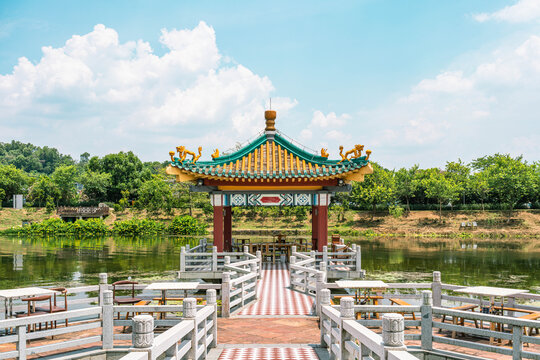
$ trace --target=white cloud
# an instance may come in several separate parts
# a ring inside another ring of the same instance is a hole
[[[536,144],[540,128],[538,117],[538,100],[540,96],[540,36],[533,35],[510,46],[501,47],[488,54],[469,71],[460,69],[442,71],[434,77],[421,80],[409,92],[378,108],[362,111],[362,117],[370,119],[369,126],[354,126],[358,133],[364,135],[366,145],[373,146],[373,159],[389,167],[419,163],[424,166],[444,166],[443,161],[460,158],[467,160],[496,152],[516,154],[523,154],[532,161],[540,158],[540,148]],[[357,133],[352,128],[349,133]]]
[[[484,22],[490,20],[503,21],[513,23],[527,22],[540,19],[540,0],[519,0],[517,3],[503,8],[492,13],[481,13],[473,16],[477,22]]]
[[[215,146],[204,141],[217,140],[225,147],[232,145],[235,141],[252,135],[264,127],[264,105],[274,88],[268,77],[257,75],[243,65],[234,63],[229,59],[223,60],[217,47],[215,30],[202,21],[194,29],[161,30],[160,43],[167,49],[162,56],[155,55],[148,42],[140,40],[121,43],[115,30],[98,23],[89,34],[72,36],[61,48],[42,47],[42,57],[35,63],[22,56],[10,74],[0,75],[0,141],[8,141],[14,138],[39,144],[59,146],[60,150],[76,154],[86,151],[95,154],[103,154],[124,149],[134,150],[147,159],[165,159],[169,149],[181,143],[191,147],[200,145]],[[281,115],[297,105],[296,99],[274,98],[273,106]]]
[[[419,92],[436,92],[453,93],[464,92],[472,89],[473,84],[470,79],[463,78],[463,71],[448,71],[441,74],[437,75],[435,79],[425,79],[420,82],[414,89],[414,91]]]
[[[345,132],[342,129],[347,127],[352,119],[351,115],[345,113],[338,116],[335,112],[330,112],[326,114],[319,110],[313,112],[311,122],[300,133],[300,140],[304,142],[309,146],[315,146],[329,149],[330,157],[336,157],[338,145],[348,145],[351,140],[351,135]]]

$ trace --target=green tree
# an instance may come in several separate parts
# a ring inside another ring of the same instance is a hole
[[[108,189],[106,198],[110,201],[117,202],[122,198],[122,191],[126,190],[130,192],[131,196],[135,196],[140,185],[145,181],[151,179],[151,171],[147,169],[143,173],[143,164],[139,158],[130,151],[126,153],[122,152],[115,154],[109,154],[100,159],[94,156],[89,160],[88,167],[91,171],[111,174],[111,185]]]
[[[37,203],[38,206],[41,207],[45,204],[48,198],[54,199],[58,199],[60,197],[60,193],[59,189],[49,176],[45,175],[41,175],[32,185],[29,189],[28,197],[31,202]]]
[[[2,203],[5,198],[5,190],[0,188],[0,208],[2,207]]]
[[[96,201],[106,201],[107,199],[106,195],[108,190],[111,185],[111,175],[106,173],[102,173],[89,170],[82,174],[79,178],[79,182],[84,186],[83,191],[86,196],[91,200]]]
[[[61,155],[58,150],[54,148],[45,147],[41,148],[31,144],[25,144],[17,141],[13,141],[10,143],[0,143],[0,163],[13,165],[19,169],[29,173],[47,174],[49,175],[53,172],[55,168],[61,165],[69,165],[74,163],[72,158],[68,155]]]
[[[59,193],[59,197],[57,199],[57,204],[69,205],[74,198],[76,192],[75,187],[75,181],[77,174],[77,168],[73,165],[63,165],[56,168],[52,175],[52,180],[58,189]]]
[[[155,176],[150,180],[144,182],[139,189],[139,196],[137,202],[139,206],[145,208],[150,211],[155,212],[161,210],[165,210],[169,212],[172,210],[173,200],[173,196],[170,185],[162,179],[156,176]]]
[[[415,165],[409,169],[403,168],[399,169],[395,174],[395,187],[396,195],[401,199],[405,199],[407,210],[409,212],[411,211],[410,206],[410,199],[414,197],[418,186],[418,182],[416,178],[417,173],[419,166]]]
[[[439,213],[440,219],[442,222],[442,205],[447,202],[450,202],[459,200],[459,194],[461,187],[451,178],[447,178],[442,172],[435,168],[435,171],[431,171],[428,178],[424,180],[425,192],[427,197],[436,200],[439,206]]]
[[[375,163],[372,163],[373,169],[374,170],[373,174],[366,176],[364,182],[354,182],[350,198],[353,203],[366,205],[372,207],[372,219],[376,210],[376,206],[380,204],[385,204],[387,205],[395,200],[395,183],[392,171],[387,170]]]
[[[0,165],[0,187],[4,192],[4,196],[8,198],[16,194],[21,194],[25,193],[26,187],[30,182],[30,179],[27,174],[23,171],[17,168],[13,165]]]
[[[468,183],[471,171],[471,168],[467,165],[463,163],[461,159],[456,162],[447,162],[445,169],[445,177],[454,181],[454,182],[460,189],[460,194],[464,205],[465,205],[467,190],[468,192]]]
[[[488,198],[490,194],[490,188],[489,184],[488,177],[485,171],[479,171],[481,172],[474,173],[469,179],[468,185],[472,195],[476,196],[481,202],[482,207],[482,211],[485,211],[485,202]]]
[[[508,154],[505,155],[497,154],[489,158],[490,161],[485,168],[486,174],[491,192],[497,197],[501,204],[506,205],[509,210],[509,216],[511,216],[516,205],[522,202],[528,201],[532,199],[536,192],[537,181],[535,177],[534,168],[526,163],[521,156],[513,158]]]

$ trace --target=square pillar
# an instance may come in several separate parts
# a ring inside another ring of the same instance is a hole
[[[214,226],[213,233],[213,245],[217,247],[217,252],[224,252],[224,215],[223,217],[224,210],[224,206],[213,206],[214,211],[213,226]]]
[[[316,250],[320,252],[323,251],[323,246],[327,246],[328,240],[328,206],[317,206],[317,210],[318,214],[317,219],[317,246]]]
[[[318,240],[317,242],[318,236],[318,211],[317,206],[313,205],[312,208],[312,249],[314,250],[318,249]]]
[[[223,234],[224,240],[224,251],[228,252],[232,251],[232,210],[231,206],[224,206],[223,208],[224,220]]]

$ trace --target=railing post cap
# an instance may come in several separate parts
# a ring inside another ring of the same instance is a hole
[[[354,313],[355,315],[354,308],[354,299],[351,297],[342,297],[340,303],[341,317],[346,318],[354,318]]]
[[[391,347],[404,347],[404,319],[403,315],[395,313],[389,313],[383,314],[382,321],[382,332],[383,342],[384,346]]]
[[[322,289],[320,293],[321,294],[320,297],[321,305],[330,305],[331,301],[331,291],[328,289]]]
[[[441,272],[439,271],[433,271],[433,281],[436,282],[441,282]]]
[[[432,292],[429,290],[423,290],[422,293],[422,305],[427,305],[431,306],[433,303]]]
[[[222,275],[222,282],[229,282],[230,280],[231,275],[230,272],[223,272]]]
[[[185,298],[183,302],[183,314],[185,318],[192,318],[196,316],[196,304],[197,300],[194,298]]]
[[[317,283],[321,283],[324,282],[325,278],[325,273],[322,271],[317,271],[316,274],[316,281]]]
[[[212,305],[217,303],[217,294],[215,289],[207,289],[206,296],[207,294],[207,303],[208,305]]]
[[[99,273],[99,283],[102,284],[107,284],[108,278],[108,274],[106,273]]]
[[[149,315],[138,315],[133,317],[132,322],[132,346],[138,349],[151,347],[153,345],[154,335],[154,318]]]

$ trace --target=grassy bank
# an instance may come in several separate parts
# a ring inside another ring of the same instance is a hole
[[[329,233],[337,233],[348,236],[410,236],[433,237],[483,237],[490,238],[513,237],[540,237],[540,210],[521,210],[515,212],[510,219],[506,213],[498,211],[445,211],[441,222],[437,212],[432,211],[413,211],[407,215],[396,218],[385,212],[376,213],[374,217],[370,212],[356,211],[348,211],[341,214],[331,211],[329,215]],[[287,230],[299,235],[309,235],[311,231],[311,220],[309,215],[304,218],[276,216],[250,216],[245,212],[239,211],[233,217],[233,230],[235,234],[241,234],[250,235],[277,229]],[[111,215],[104,220],[104,224],[111,229],[117,228],[128,220],[150,220],[162,224],[164,228],[168,228],[175,217],[186,215],[188,211],[176,209],[169,213],[152,213],[131,209],[116,213],[111,208]],[[58,218],[54,213],[48,213],[43,209],[36,208],[17,210],[4,208],[0,210],[0,231],[4,232],[9,231],[16,233],[21,226],[23,220],[35,223],[51,218]],[[212,216],[195,211],[194,217],[208,225],[208,230],[212,231]],[[475,221],[478,225],[476,229],[464,229],[460,227],[461,223]]]

